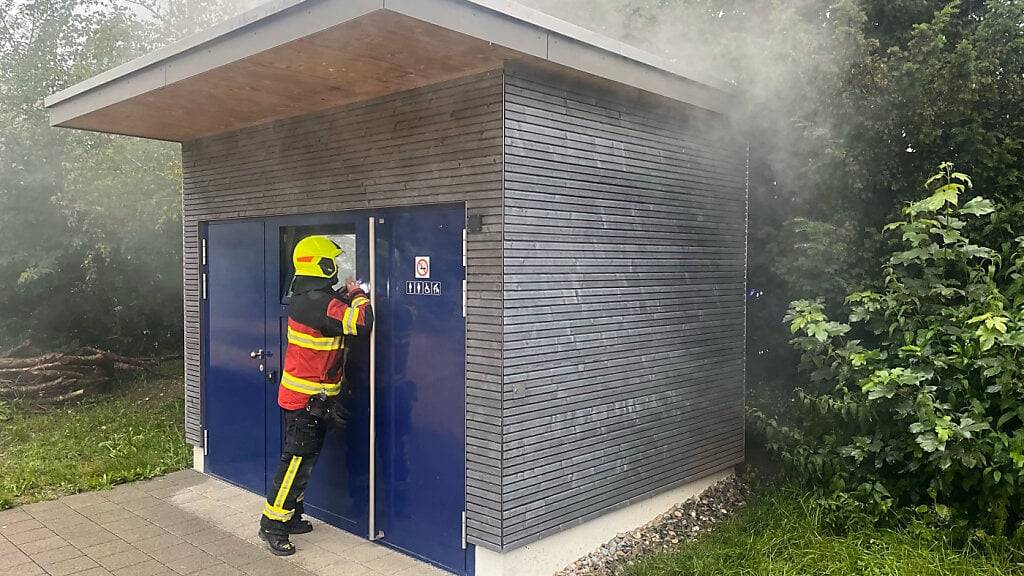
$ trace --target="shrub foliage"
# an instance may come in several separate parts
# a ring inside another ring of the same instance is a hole
[[[955,515],[996,534],[1009,534],[1024,511],[1024,500],[1017,489],[1024,480],[1024,389],[1020,356],[1024,349],[1024,275],[1024,239],[1015,212],[971,193],[972,180],[946,163],[926,183],[928,196],[903,208],[903,219],[884,226],[893,250],[884,263],[878,289],[849,294],[846,299],[847,322],[830,319],[822,301],[793,301],[786,316],[810,384],[796,393],[794,421],[784,425],[753,410],[752,415],[768,438],[769,448],[781,455],[789,468],[802,479],[864,505],[877,514],[891,510],[894,505],[918,507],[940,517]]]

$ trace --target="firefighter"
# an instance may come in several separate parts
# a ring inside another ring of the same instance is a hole
[[[346,339],[367,335],[372,328],[373,314],[367,296],[354,279],[345,280],[344,293],[334,292],[338,272],[335,258],[343,253],[339,246],[325,236],[311,236],[301,240],[294,249],[293,258],[295,273],[288,311],[287,346],[277,401],[285,414],[285,445],[276,475],[263,510],[259,535],[273,554],[283,556],[295,554],[295,547],[288,536],[310,532],[313,526],[303,518],[303,494],[323,443],[328,422],[343,420],[343,411],[337,398],[344,383]]]

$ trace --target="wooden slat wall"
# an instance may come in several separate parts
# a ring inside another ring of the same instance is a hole
[[[186,338],[187,435],[192,444],[201,445],[199,231],[202,221],[455,201],[484,216],[483,231],[469,234],[467,349],[467,504],[469,541],[493,548],[513,548],[625,504],[733,465],[742,460],[743,333],[746,238],[745,151],[713,133],[719,119],[696,111],[681,115],[580,87],[567,87],[545,75],[517,67],[504,77],[498,71],[192,142],[183,145]]]
[[[468,236],[467,386],[468,534],[471,542],[500,547],[501,279],[501,240],[502,72],[496,71],[293,119],[289,119],[183,144],[187,438],[198,446],[202,440],[200,396],[200,338],[199,231],[202,221],[442,202],[465,202],[470,213],[483,215],[483,230]]]
[[[516,547],[627,503],[734,465],[743,459],[743,422],[746,235],[746,150],[721,138],[722,120],[707,113],[653,108],[640,99],[620,99],[523,69],[505,71],[504,293],[502,495],[503,548]]]

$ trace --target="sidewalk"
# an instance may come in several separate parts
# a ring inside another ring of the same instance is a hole
[[[256,535],[262,498],[189,469],[152,480],[119,486],[112,490],[80,494],[0,512],[0,576],[165,576],[186,575],[207,576],[443,576],[448,574],[413,559],[317,521],[313,533],[293,537],[299,553],[288,558],[276,558],[264,549]]]

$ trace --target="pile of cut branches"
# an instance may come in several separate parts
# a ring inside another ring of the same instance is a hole
[[[68,353],[59,352],[36,355],[26,355],[32,345],[24,343],[6,352],[0,352],[0,400],[12,401],[37,406],[51,406],[84,399],[94,393],[107,391],[119,374],[148,371],[155,369],[158,365],[157,359],[133,358],[93,348],[84,348]]]

